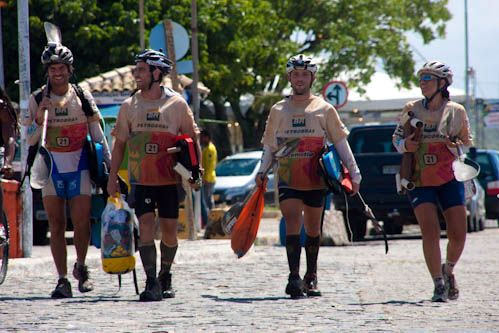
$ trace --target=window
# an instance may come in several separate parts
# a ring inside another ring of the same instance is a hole
[[[251,175],[260,160],[261,159],[251,159],[227,159],[223,160],[217,165],[216,170],[216,176],[246,176]]]
[[[355,134],[348,139],[351,145],[351,148],[354,154],[361,153],[383,153],[396,152],[396,150],[392,143],[392,136],[395,128],[379,128],[373,129],[360,130],[354,133]]]

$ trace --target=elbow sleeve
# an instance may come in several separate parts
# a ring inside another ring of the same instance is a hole
[[[352,152],[346,138],[345,138],[334,144],[336,148],[343,163],[344,163],[350,174],[354,183],[360,184],[362,177],[359,169]]]
[[[269,145],[264,145],[263,150],[260,167],[258,172],[266,172],[264,171],[271,167],[273,156],[271,149]]]

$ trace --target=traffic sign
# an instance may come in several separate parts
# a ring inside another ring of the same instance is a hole
[[[172,21],[172,31],[174,42],[176,60],[178,60],[185,56],[185,55],[189,49],[189,37],[186,29],[176,22]],[[165,41],[165,34],[163,22],[158,24],[151,30],[149,40],[151,48],[156,50],[163,49],[168,55],[167,44]]]
[[[490,112],[488,115],[483,118],[484,124],[487,126],[485,127],[495,128],[499,128],[499,112]]]
[[[324,98],[327,102],[331,104],[337,109],[341,108],[347,103],[348,99],[348,90],[345,82],[341,81],[332,80],[323,87],[322,94]]]

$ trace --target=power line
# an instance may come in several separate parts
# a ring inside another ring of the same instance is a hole
[[[428,60],[415,46],[410,43],[409,44],[409,45],[413,50],[425,63],[429,61]]]

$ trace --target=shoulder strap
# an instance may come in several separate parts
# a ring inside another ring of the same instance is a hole
[[[42,102],[43,96],[43,91],[42,89],[38,89],[38,90],[34,92],[34,97],[37,104],[40,104],[41,100]]]
[[[81,102],[83,111],[87,117],[91,117],[94,115],[94,111],[91,106],[89,101],[88,100],[85,96],[82,88],[77,84],[72,84],[72,86]]]

